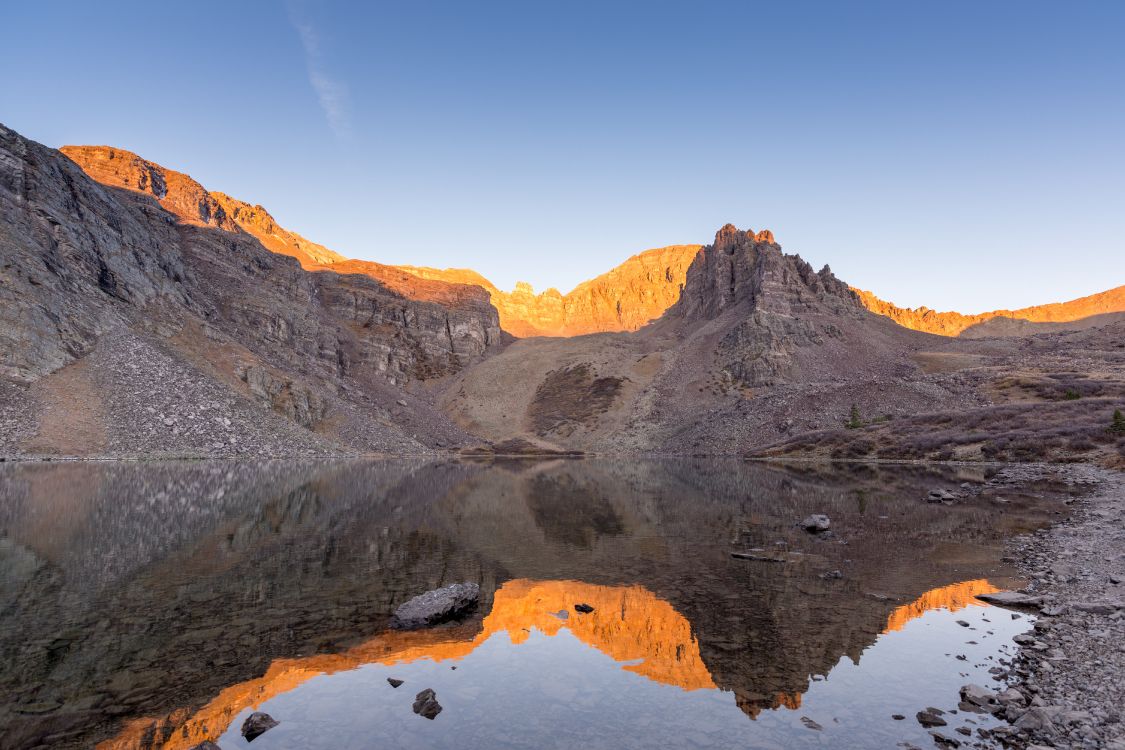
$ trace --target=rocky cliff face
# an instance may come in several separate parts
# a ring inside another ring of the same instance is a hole
[[[565,295],[553,288],[537,294],[529,284],[520,281],[512,292],[503,292],[478,273],[465,269],[440,269],[406,266],[400,268],[419,277],[480,286],[489,293],[492,304],[498,309],[502,330],[521,338],[537,336],[573,336],[603,332],[635,331],[658,318],[679,299],[688,268],[701,246],[697,245],[678,245],[649,250],[632,257],[610,271],[583,283]]]
[[[912,308],[901,308],[876,296],[871,292],[858,289],[854,290],[865,307],[875,313],[889,318],[906,328],[946,336],[984,337],[1017,335],[1055,330],[1076,330],[1092,325],[1103,325],[1115,319],[1125,319],[1125,285],[1104,292],[1061,303],[1054,303],[1013,310],[1002,309],[973,315],[966,315],[956,312],[939,312],[926,307]]]
[[[181,368],[186,382],[216,383],[236,398],[256,403],[309,430],[311,443],[364,450],[417,447],[404,428],[426,440],[457,441],[458,430],[401,388],[413,382],[452,374],[501,344],[498,317],[485,292],[473,287],[423,280],[379,264],[346,263],[335,254],[279,227],[264,209],[209,192],[186,175],[165,169],[126,151],[103,147],[69,147],[61,154],[0,127],[0,374],[24,386],[26,400],[41,404],[55,372],[101,347],[107,350],[82,377],[99,402],[97,419],[111,420],[105,452],[141,439],[124,433],[143,422],[147,389],[160,386],[157,370]],[[174,434],[180,441],[186,415],[167,414],[167,434],[148,435],[142,442],[156,452]],[[114,359],[129,352],[159,350],[159,362],[142,357],[128,365]],[[217,442],[231,450],[231,442],[207,439],[175,450],[210,451]],[[135,395],[127,414],[115,411],[111,402],[123,394]],[[131,371],[138,382],[109,386],[109,381]],[[412,407],[395,418],[398,400]],[[224,417],[239,424],[235,408]]]
[[[721,374],[730,381],[749,386],[760,386],[797,378],[804,349],[815,355],[830,341],[843,339],[846,322],[859,322],[866,314],[855,294],[826,267],[817,272],[798,256],[783,254],[771,231],[741,231],[729,223],[717,232],[713,243],[703,248],[689,269],[681,299],[666,317],[694,329],[710,321],[727,320],[716,346]],[[806,369],[815,363],[807,357]]]

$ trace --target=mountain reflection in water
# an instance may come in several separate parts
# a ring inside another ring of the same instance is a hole
[[[887,717],[935,703],[938,686],[955,692],[975,663],[945,655],[955,648],[987,665],[1019,623],[993,616],[972,597],[1011,582],[998,557],[1004,536],[1043,522],[1044,502],[1013,496],[1007,505],[932,506],[918,500],[931,487],[984,479],[980,471],[907,467],[786,468],[729,461],[585,461],[497,464],[398,461],[310,465],[205,463],[141,465],[7,466],[0,473],[0,636],[6,704],[0,708],[0,747],[188,748],[207,738],[229,747],[245,746],[236,729],[250,709],[270,710],[283,724],[255,741],[254,748],[301,746],[347,747],[388,740],[401,747],[544,747],[579,742],[621,746],[739,741],[746,746],[800,745],[847,737],[850,746],[884,746],[888,737],[917,738],[920,728]],[[475,615],[451,626],[407,633],[384,630],[393,607],[416,593],[462,579],[481,582],[483,599]],[[447,710],[432,723],[411,714],[408,700],[422,687],[434,687]],[[830,514],[835,538],[815,539],[794,524],[813,511]],[[793,563],[732,560],[731,550],[784,547]],[[969,607],[977,643],[970,647],[949,613]],[[877,676],[880,683],[832,698],[838,687]],[[798,720],[805,710],[824,727],[813,731]],[[385,684],[387,675],[408,679],[399,692]],[[508,717],[497,701],[527,705]],[[578,601],[595,606],[589,616],[573,612]],[[843,580],[820,578],[839,568]],[[919,696],[914,709],[903,684]]]

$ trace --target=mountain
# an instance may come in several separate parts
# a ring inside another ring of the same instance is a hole
[[[1070,303],[978,316],[900,310],[783,251],[771,232],[722,227],[708,246],[674,246],[647,251],[567,293],[502,292],[478,273],[353,261],[280,226],[265,208],[208,190],[188,176],[106,145],[49,149],[0,126],[0,455],[173,456],[404,453],[465,449],[477,453],[536,452],[769,454],[826,457],[1125,460],[1125,440],[1106,431],[1113,409],[1125,395],[1121,288]]]
[[[1065,302],[1047,304],[1012,310],[1003,309],[972,315],[965,315],[955,312],[939,312],[926,307],[902,308],[879,298],[871,292],[855,289],[860,299],[869,310],[885,316],[910,329],[947,336],[981,337],[1023,335],[1054,330],[1077,330],[1088,326],[1106,323],[1113,319],[1125,319],[1125,285],[1100,293]]]
[[[90,454],[157,453],[169,454],[412,451],[468,439],[408,386],[455,372],[504,344],[496,313],[480,288],[422,279],[383,265],[349,261],[278,227],[265,210],[208,191],[189,177],[117,149],[97,146],[51,150],[0,126],[0,375],[1,450]]]
[[[498,310],[501,328],[519,338],[538,336],[572,336],[611,331],[635,331],[658,318],[677,301],[684,283],[687,270],[701,245],[675,245],[646,251],[633,256],[607,273],[582,283],[565,295],[552,288],[538,295],[526,282],[518,282],[513,292],[502,292],[480,274],[466,269],[438,269],[409,266],[398,267],[424,278],[476,285],[488,291],[492,303]]]

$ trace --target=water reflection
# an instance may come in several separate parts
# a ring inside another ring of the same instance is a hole
[[[796,716],[854,668],[866,679],[895,638],[931,631],[924,656],[965,638],[932,618],[972,604],[972,594],[1008,582],[998,558],[1003,535],[1041,522],[1044,512],[1028,498],[1012,497],[1007,505],[933,506],[917,501],[929,487],[981,480],[982,475],[888,467],[841,470],[780,468],[729,462],[578,462],[499,465],[393,462],[318,465],[248,464],[9,466],[0,471],[0,638],[3,690],[14,698],[0,708],[1,746],[189,747],[205,737],[240,746],[232,721],[255,707],[278,704],[289,717],[253,745],[264,749],[298,741],[343,748],[393,735],[400,746],[552,746],[566,739],[625,746],[653,741],[667,711],[700,737],[756,743],[811,741],[814,732],[845,732],[846,718],[812,731]],[[458,625],[419,633],[387,633],[384,626],[394,606],[415,593],[459,580],[479,580],[485,595],[476,616]],[[391,703],[387,669],[407,674],[416,693],[421,679],[440,679],[453,699],[433,727]],[[812,511],[831,515],[836,538],[815,540],[793,524]],[[502,695],[554,724],[522,726],[487,697]],[[770,547],[790,552],[790,564],[734,560],[731,550]],[[599,708],[623,703],[626,717],[607,718]],[[355,693],[367,701],[361,717],[345,698]],[[572,612],[578,600],[596,607],[590,616]],[[953,681],[960,680],[958,661],[943,668]],[[820,578],[835,568],[845,572],[842,581]],[[878,721],[888,725],[890,710],[878,705]],[[982,626],[997,643],[1001,625]]]

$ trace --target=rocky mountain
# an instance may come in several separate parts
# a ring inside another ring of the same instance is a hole
[[[1114,400],[1125,393],[1119,317],[1124,287],[1070,303],[976,316],[900,310],[783,251],[771,232],[722,227],[709,246],[675,246],[647,251],[564,295],[522,287],[505,294],[476,272],[390,265],[347,259],[280,226],[265,208],[209,191],[193,179],[123,150],[99,146],[47,148],[0,128],[0,455],[224,455],[365,452],[417,453],[433,449],[534,452],[790,453],[926,457],[951,452],[965,459],[1014,454],[1012,444],[986,426],[965,447],[923,438],[951,412],[980,425],[979,411],[1007,403],[1004,421],[1028,434],[1026,444],[1067,456],[1078,450],[1113,462],[1119,441],[1103,439]],[[857,410],[865,423],[879,419],[878,440],[838,432]]]
[[[507,332],[520,338],[536,336],[575,336],[598,332],[635,331],[658,318],[678,300],[688,268],[701,246],[697,245],[678,245],[648,250],[633,256],[607,273],[582,283],[565,295],[553,288],[537,294],[529,284],[520,281],[512,292],[503,292],[478,273],[467,269],[438,269],[409,266],[398,267],[420,277],[479,286],[487,291],[499,314],[501,327]]]
[[[410,450],[467,439],[430,406],[414,385],[454,373],[503,344],[497,316],[483,290],[422,279],[385,266],[349,261],[278,227],[265,210],[208,191],[191,178],[117,149],[80,146],[59,153],[0,127],[0,347],[2,450],[9,451],[101,453],[158,452],[175,453]]]
[[[947,336],[961,336],[975,338],[1020,335],[1062,330],[1076,330],[1093,325],[1102,325],[1113,320],[1125,320],[1125,284],[1100,293],[1065,302],[1047,304],[1012,310],[1003,309],[968,316],[957,312],[939,312],[926,307],[902,308],[879,298],[871,292],[855,289],[862,303],[871,311],[885,316],[910,329]]]

